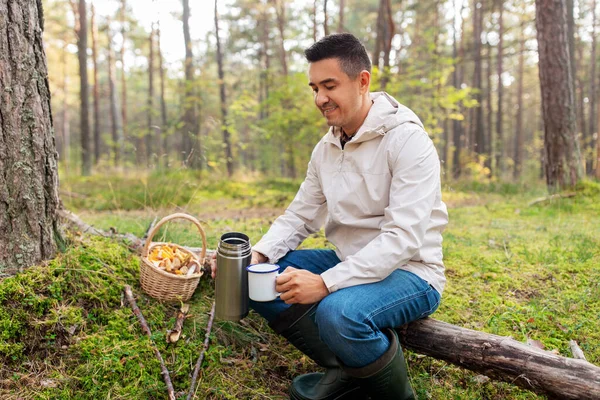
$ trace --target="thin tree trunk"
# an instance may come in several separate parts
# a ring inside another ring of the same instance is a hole
[[[492,93],[492,84],[491,86],[492,78],[492,47],[488,42],[487,47],[486,62],[487,66],[486,81],[486,115],[487,121],[485,128],[486,158],[485,165],[492,170],[492,156],[493,130],[493,122]]]
[[[112,40],[112,34],[110,30],[110,21],[108,22],[109,28],[107,29],[108,41],[108,71],[109,91],[110,113],[112,144],[112,149],[114,160],[114,165],[118,167],[119,163],[120,157],[119,130],[117,112],[115,78],[115,59]],[[138,146],[137,157],[139,157],[143,154],[140,150],[144,149],[140,139],[138,139]],[[138,158],[138,165],[141,160]]]
[[[70,116],[69,111],[70,107],[68,103],[68,81],[69,83],[68,67],[66,59],[67,49],[66,51],[67,43],[65,40],[63,47],[61,58],[63,65],[63,84],[62,91],[63,95],[62,112],[62,119],[63,151],[59,153],[63,160],[65,171],[69,171],[70,159]]]
[[[0,34],[0,142],[0,230],[0,276],[17,273],[30,266],[51,258],[55,255],[60,238],[57,213],[59,207],[57,162],[51,108],[51,97],[49,88],[47,64],[43,41],[44,18],[41,1],[35,2],[27,0],[0,0],[0,22],[2,34]]]
[[[80,82],[80,135],[82,167],[82,175],[87,176],[91,174],[92,162],[92,157],[90,136],[89,123],[89,88],[87,72],[87,25],[86,0],[79,0],[78,5],[78,16],[77,37],[78,55]]]
[[[148,42],[149,46],[148,69],[148,87],[147,110],[147,124],[146,145],[146,149],[147,165],[152,165],[153,149],[154,134],[153,121],[153,109],[154,87],[154,24],[152,24]]]
[[[518,84],[517,91],[517,108],[516,121],[514,153],[514,163],[513,176],[516,180],[520,177],[522,168],[523,152],[524,142],[522,126],[523,112],[523,92],[524,70],[525,37],[524,39],[523,29],[520,33],[520,42],[519,55],[517,80]]]
[[[100,143],[101,141],[99,125],[99,87],[98,76],[97,53],[97,28],[95,16],[95,8],[92,2],[91,7],[92,54],[94,83],[93,90],[93,107],[94,121],[93,125],[94,147],[94,164],[98,164],[100,157]]]
[[[473,149],[476,154],[485,154],[486,150],[484,125],[483,121],[482,92],[482,64],[481,47],[482,19],[483,9],[480,0],[474,0],[473,5],[474,43],[474,70],[473,87],[477,92],[474,96],[478,103],[474,110],[474,122],[471,128],[471,136],[474,140],[473,145]]]
[[[460,120],[454,118],[453,123],[453,154],[452,161],[453,177],[457,180],[460,176],[461,171],[460,160],[461,141],[462,131],[462,124]],[[463,62],[462,61],[458,53],[457,35],[456,28],[456,14],[453,18],[453,59],[455,63],[453,74],[453,87],[458,91],[461,85],[460,66],[459,62]],[[461,20],[461,26],[463,25],[462,14],[461,16],[462,8],[461,6],[461,12],[458,13],[458,16]],[[453,9],[456,13],[456,8],[453,2]]]
[[[161,114],[161,127],[159,131],[160,132],[159,136],[162,137],[162,156],[164,159],[164,166],[168,168],[169,162],[168,158],[169,154],[168,129],[167,111],[165,97],[165,74],[161,46],[160,22],[158,22],[156,33],[157,51],[159,67],[160,83],[160,92]]]
[[[127,128],[128,121],[127,112],[127,90],[125,68],[125,55],[126,33],[125,23],[126,19],[126,0],[122,0],[120,13],[121,25],[122,44],[120,49],[121,71],[121,115],[122,129],[120,132],[119,143],[121,146],[127,134],[128,129]],[[119,154],[116,154],[116,164],[118,165],[120,161]]]
[[[185,78],[183,129],[182,154],[184,162],[189,162],[191,167],[197,169],[202,169],[202,163],[201,144],[197,118],[195,80],[192,45],[189,24],[190,13],[189,0],[182,0],[183,6],[183,26],[185,50],[185,64],[184,68]]]
[[[282,0],[274,0],[273,4],[274,4],[276,10],[278,30],[280,38],[279,47],[280,56],[282,71],[284,76],[288,76],[288,71],[287,54],[284,46],[285,40],[285,32],[284,30],[286,21],[285,10],[285,2]]]
[[[340,0],[339,3],[339,9],[338,26],[338,30],[336,30],[340,33],[345,31],[344,24],[344,22],[345,0]]]
[[[593,161],[594,135],[598,135],[596,116],[596,104],[598,97],[596,82],[596,66],[597,62],[596,53],[596,32],[597,16],[596,12],[597,0],[592,0],[592,37],[591,50],[590,93],[589,132],[588,139],[585,146],[591,150],[591,155],[586,163],[586,170],[589,175],[592,175],[593,171]]]
[[[385,90],[389,79],[390,55],[392,46],[392,42],[395,31],[395,25],[393,21],[393,16],[391,6],[391,0],[384,0],[384,19],[382,43],[383,45],[383,73],[381,83],[382,90]],[[437,3],[436,8],[437,10]]]
[[[575,104],[569,46],[565,4],[565,0],[536,0],[536,21],[539,55],[539,69],[544,120],[544,142],[546,158],[546,182],[550,191],[575,186],[581,177],[581,158],[576,131],[576,121]]]
[[[221,47],[219,31],[218,4],[218,0],[215,0],[214,7],[214,17],[216,38],[217,50],[217,58],[218,70],[221,107],[221,115],[222,121],[221,121],[223,141],[225,148],[225,153],[228,176],[232,178],[233,172],[233,158],[230,135],[227,125],[227,104],[225,87],[223,65],[223,57]],[[287,65],[285,65],[286,71],[287,69]]]
[[[503,55],[504,21],[503,23],[504,0],[498,0],[499,14],[499,26],[498,30],[499,40],[498,45],[497,68],[498,81],[497,88],[497,108],[496,131],[496,160],[497,176],[503,176],[505,159],[506,155],[504,142],[503,125],[503,96],[504,88],[502,78],[504,72],[503,67]]]
[[[324,34],[325,36],[329,35],[328,18],[327,6],[328,0],[323,0],[323,4],[324,22],[323,20]]]
[[[316,42],[317,40],[317,28],[318,30],[317,21],[317,15],[318,3],[317,5],[318,0],[314,0],[313,5],[312,15],[313,23],[313,42]]]

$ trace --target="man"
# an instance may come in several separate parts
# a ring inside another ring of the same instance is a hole
[[[445,282],[442,254],[442,233],[448,221],[447,210],[441,199],[439,157],[418,116],[385,93],[369,93],[371,64],[364,46],[352,34],[335,34],[323,38],[304,52],[309,65],[309,84],[314,92],[314,101],[331,128],[316,146],[309,162],[307,175],[292,203],[254,247],[252,263],[269,262],[279,264],[284,272],[277,280],[276,291],[281,292],[280,299],[265,303],[251,302],[252,308],[268,320],[271,327],[327,371],[323,373],[307,374],[294,379],[290,391],[292,399],[406,399],[414,398],[401,348],[394,328],[431,314],[437,309]],[[337,250],[294,250],[308,235],[319,230],[324,223],[326,236]]]

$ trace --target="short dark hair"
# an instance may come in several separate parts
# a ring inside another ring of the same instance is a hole
[[[320,61],[326,59],[330,59],[334,58],[339,60],[341,68],[350,78],[355,79],[361,71],[366,70],[371,72],[371,63],[364,45],[353,35],[349,33],[339,33],[326,36],[319,40],[304,51],[306,59],[309,63]]]

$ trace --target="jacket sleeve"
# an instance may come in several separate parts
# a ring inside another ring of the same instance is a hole
[[[390,166],[392,174],[388,206],[384,209],[384,218],[381,228],[381,233],[354,255],[349,256],[341,263],[321,275],[330,292],[355,285],[376,282],[384,279],[396,269],[405,264],[415,255],[422,245],[436,199],[441,198],[439,157],[432,141],[423,129],[417,129],[407,133],[408,138],[398,144],[396,154],[389,156],[392,160]]]
[[[264,254],[271,263],[275,263],[290,251],[295,249],[309,235],[319,230],[323,224],[327,213],[326,199],[323,193],[318,174],[318,170],[315,155],[319,146],[317,146],[313,152],[309,163],[306,177],[295,197],[284,213],[275,220],[268,231],[257,244],[253,246],[253,250]]]

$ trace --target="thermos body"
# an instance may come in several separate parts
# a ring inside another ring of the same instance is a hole
[[[217,272],[215,286],[216,307],[215,312],[215,316],[221,320],[238,321],[247,316],[249,309],[248,284],[248,274],[246,267],[250,264],[251,258],[251,245],[248,236],[242,233],[236,232],[230,232],[221,236],[217,251]]]

